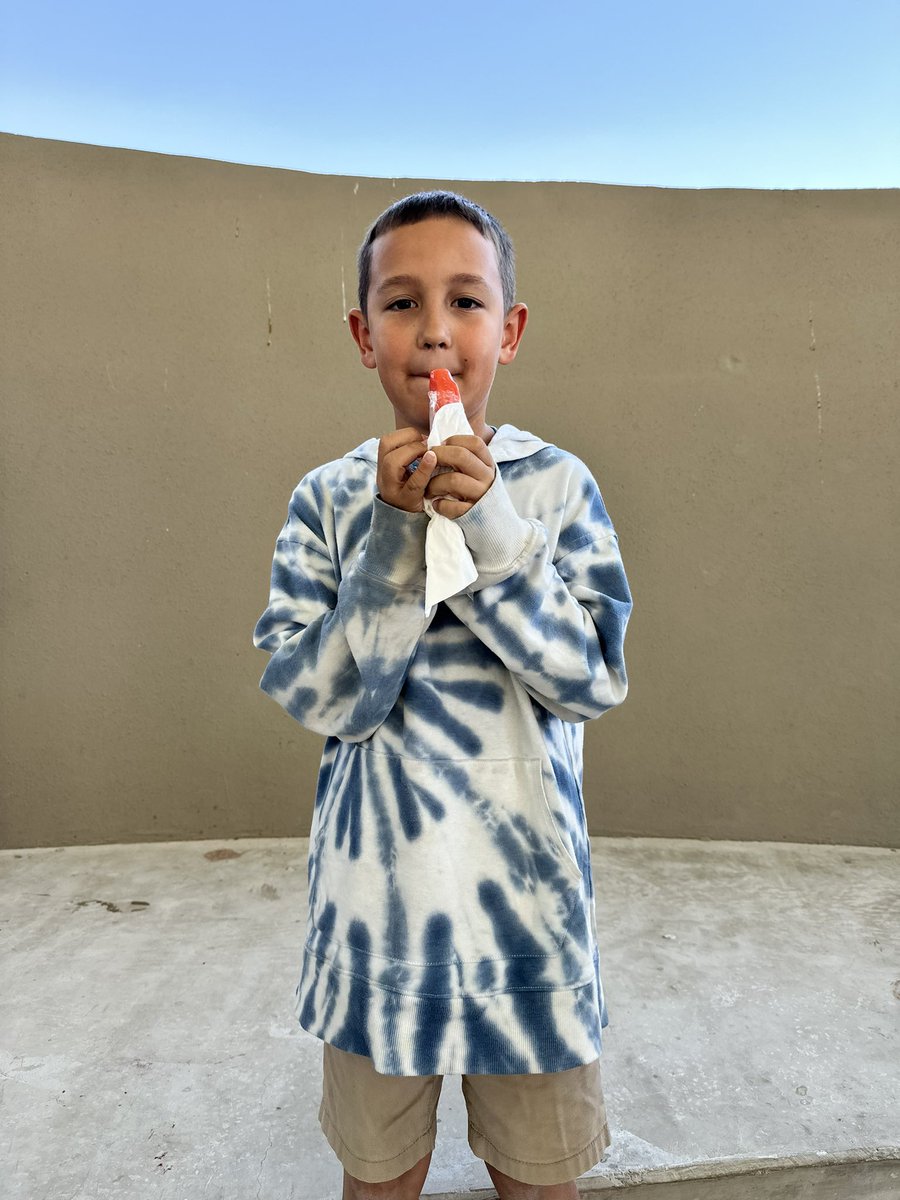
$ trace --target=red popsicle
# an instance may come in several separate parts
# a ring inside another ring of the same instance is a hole
[[[460,393],[457,385],[449,371],[445,369],[435,369],[430,372],[429,383],[429,397],[433,413],[447,404],[460,401]]]

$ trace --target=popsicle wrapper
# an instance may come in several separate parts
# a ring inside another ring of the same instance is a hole
[[[430,519],[426,534],[425,553],[426,575],[425,608],[428,616],[436,604],[455,595],[475,581],[478,573],[461,529],[455,521],[440,514],[426,498],[422,504]],[[473,433],[462,404],[458,399],[449,402],[443,393],[434,411],[427,443],[430,448],[439,445],[452,436]]]

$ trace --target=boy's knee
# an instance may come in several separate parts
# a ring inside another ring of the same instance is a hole
[[[397,1178],[379,1183],[368,1183],[355,1178],[344,1171],[343,1200],[418,1200],[428,1172],[431,1156],[430,1152],[416,1164]]]
[[[559,1184],[539,1185],[526,1183],[512,1178],[486,1162],[486,1166],[501,1200],[577,1200],[578,1194],[577,1186],[574,1180]]]

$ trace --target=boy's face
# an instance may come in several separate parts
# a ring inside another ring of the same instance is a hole
[[[525,305],[518,304],[505,313],[496,248],[471,223],[455,217],[435,217],[388,231],[373,242],[367,318],[356,308],[347,315],[364,366],[377,370],[383,388],[394,409],[397,428],[413,426],[427,435],[429,427],[428,385],[431,369],[448,369],[459,386],[462,401],[473,431],[487,441],[491,434],[483,418],[497,365],[511,362],[516,355],[527,316]]]

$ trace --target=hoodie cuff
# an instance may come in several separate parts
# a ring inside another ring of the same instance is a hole
[[[385,503],[376,493],[373,503],[371,522],[366,545],[358,561],[359,568],[369,575],[397,588],[425,588],[425,541],[429,518],[424,512],[412,513]]]
[[[532,552],[540,536],[536,524],[519,516],[506,489],[498,467],[493,483],[481,499],[454,521],[462,530],[468,547],[480,575],[506,575],[525,557]]]

